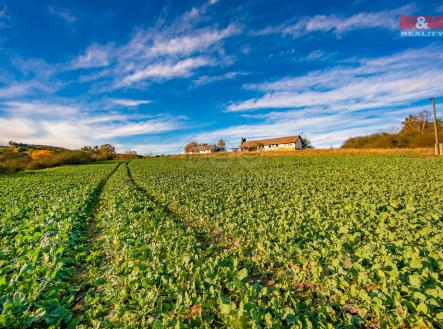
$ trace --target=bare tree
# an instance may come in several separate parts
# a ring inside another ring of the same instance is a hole
[[[429,120],[430,116],[430,112],[424,110],[416,114],[411,114],[402,122],[404,131],[412,131],[420,133],[422,135],[424,135],[426,129],[430,121]]]

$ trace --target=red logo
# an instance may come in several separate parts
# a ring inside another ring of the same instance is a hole
[[[443,16],[400,16],[400,29],[405,31],[406,30],[416,30],[420,31],[435,30],[443,30]]]

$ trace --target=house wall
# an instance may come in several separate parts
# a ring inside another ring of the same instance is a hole
[[[295,144],[295,148],[297,149],[301,149],[303,148],[301,139],[299,138],[298,138]]]
[[[287,143],[268,145],[264,145],[263,150],[265,151],[280,150],[285,149],[287,150],[302,149],[302,146],[301,141],[299,138],[296,143]]]

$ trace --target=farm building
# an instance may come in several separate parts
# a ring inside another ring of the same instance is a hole
[[[188,154],[205,154],[214,152],[216,148],[215,145],[200,145],[196,146],[192,146],[185,152]]]
[[[294,135],[296,136],[291,136],[275,138],[256,140],[247,141],[241,144],[240,147],[241,151],[262,151],[285,150],[299,150],[303,148],[301,139],[299,135]]]

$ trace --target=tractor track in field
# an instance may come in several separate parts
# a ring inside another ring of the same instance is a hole
[[[202,245],[202,249],[206,250],[208,246],[212,246],[212,254],[218,254],[223,250],[234,251],[239,245],[238,239],[232,236],[229,236],[222,232],[205,224],[201,224],[198,219],[191,218],[187,218],[179,214],[180,213],[169,205],[166,205],[154,196],[134,179],[127,162],[126,161],[127,173],[129,178],[133,185],[151,201],[164,211],[168,215],[173,217],[179,224],[192,229],[194,235]],[[254,273],[248,274],[247,280],[249,280],[251,284],[258,282],[262,285],[268,287],[274,286],[279,279],[272,271],[261,269]],[[240,267],[249,267],[245,264],[241,264]],[[202,226],[206,227],[206,231]]]
[[[207,226],[207,230],[202,229],[202,224],[199,224],[197,219],[186,218],[182,216],[176,211],[156,198],[147,190],[142,186],[136,182],[127,163],[125,163],[128,177],[130,181],[138,191],[139,191],[150,201],[154,203],[157,207],[161,209],[177,223],[184,228],[190,228],[195,238],[201,245],[202,251],[207,252],[206,257],[212,257],[218,255],[224,250],[234,250],[237,245],[228,242],[234,238],[229,238],[222,233],[214,232],[214,230]],[[229,290],[225,288],[223,292],[227,298],[240,304],[240,299],[232,296]],[[249,275],[247,278],[252,285],[257,279]],[[243,266],[246,267],[244,263]]]
[[[184,218],[170,207],[166,205],[161,202],[151,194],[146,189],[136,182],[127,163],[125,163],[129,179],[136,189],[142,193],[145,197],[156,205],[160,209],[165,212],[165,214],[174,219],[175,222],[180,224],[181,226],[190,228],[193,232],[193,234],[199,243],[200,243],[203,250],[207,250],[211,246],[216,247],[213,249],[219,249],[223,247],[216,242],[216,237],[207,232],[203,231],[199,226],[195,224],[197,222]]]
[[[82,231],[85,235],[85,240],[83,244],[83,250],[80,252],[87,252],[95,241],[97,240],[96,223],[96,217],[98,210],[100,207],[100,199],[104,188],[109,180],[123,163],[121,162],[101,181],[92,194],[89,202],[88,203],[87,211],[88,215],[86,224]],[[73,304],[71,308],[73,312],[74,316],[79,316],[83,303],[84,297],[88,287],[84,284],[86,272],[86,267],[82,266],[85,262],[81,262],[75,269],[75,276],[76,280],[72,284],[81,286],[75,295]]]

